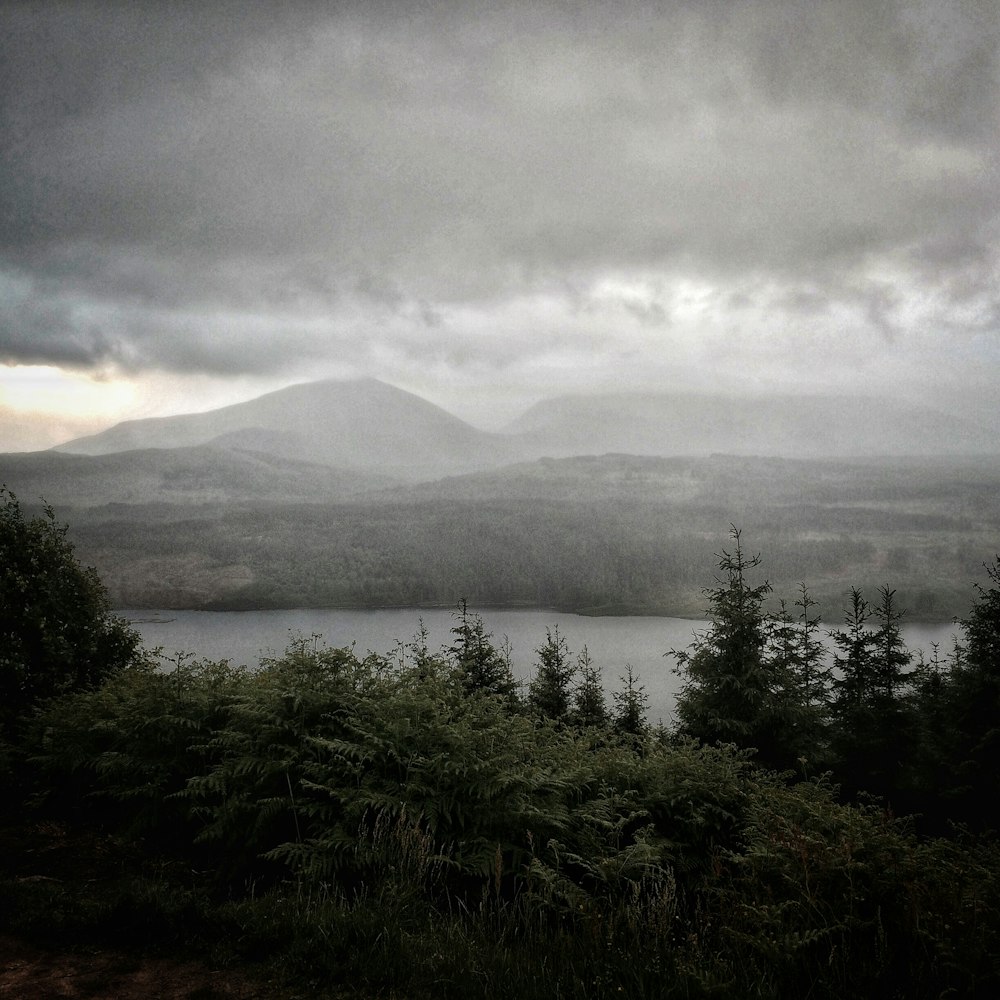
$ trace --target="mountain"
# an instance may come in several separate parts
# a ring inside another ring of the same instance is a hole
[[[422,398],[373,379],[351,381],[319,381],[291,386],[249,401],[206,412],[122,422],[98,434],[73,440],[55,449],[69,454],[100,455],[137,449],[189,447],[210,444],[221,449],[242,449],[347,469],[363,470],[413,480],[488,468],[513,455],[509,442],[503,437],[478,430]]]
[[[688,456],[718,453],[805,458],[827,458],[869,456],[983,455],[1000,453],[994,433],[972,422],[917,405],[874,397],[785,395],[758,399],[694,393],[622,393],[602,395],[570,395],[542,400],[505,429],[520,442],[524,457],[557,457],[614,452],[644,455]]]
[[[943,455],[953,457],[999,454],[994,433],[968,421],[921,406],[880,398],[840,396],[781,396],[755,399],[691,393],[628,393],[555,397],[539,402],[498,435],[480,431],[420,397],[370,378],[356,381],[320,381],[293,386],[238,404],[207,412],[124,422],[93,436],[76,439],[53,450],[63,455],[94,456],[157,449],[213,448],[221,481],[212,488],[230,499],[254,492],[237,481],[244,474],[248,484],[275,473],[279,479],[258,494],[308,498],[312,489],[321,499],[345,495],[354,476],[358,492],[386,485],[386,477],[407,482],[432,481],[539,459],[608,454],[689,458],[715,454],[806,459]],[[133,466],[144,483],[133,487],[117,465],[109,473],[125,495],[143,493],[159,475],[164,496],[181,499],[183,473],[167,471],[170,460],[146,455]],[[263,471],[264,458],[300,464],[277,473],[277,465]],[[328,475],[300,463],[340,470],[343,476],[332,486]],[[206,453],[176,458],[178,465],[205,463]],[[81,482],[100,473],[80,467]]]

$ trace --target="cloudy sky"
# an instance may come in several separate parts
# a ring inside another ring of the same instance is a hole
[[[1000,12],[994,0],[623,3],[325,3],[76,3],[0,3],[0,451],[39,448],[127,417],[210,408],[308,378],[371,375],[419,393],[484,427],[496,427],[542,396],[568,391],[697,388],[735,392],[889,392],[996,421],[1000,358]]]

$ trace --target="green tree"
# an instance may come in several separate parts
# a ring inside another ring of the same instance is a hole
[[[861,705],[867,704],[876,684],[873,647],[876,640],[868,624],[873,612],[857,587],[850,590],[850,605],[844,612],[844,628],[831,632],[837,651],[833,665],[838,675],[834,685],[835,692],[834,711],[841,719]]]
[[[798,667],[806,706],[818,713],[821,721],[828,705],[831,676],[826,661],[826,648],[819,637],[821,618],[812,612],[818,605],[810,596],[805,583],[800,583],[800,597],[794,605],[801,609],[799,615],[799,629],[797,640]]]
[[[27,519],[16,496],[5,487],[0,488],[0,734],[41,701],[66,692],[93,687],[112,672],[135,661],[140,652],[140,636],[122,620],[112,615],[108,596],[94,568],[84,568],[76,558],[64,525],[57,524],[51,506],[44,507],[42,516]]]
[[[907,681],[907,669],[913,658],[902,637],[901,622],[905,612],[898,610],[895,601],[895,591],[884,585],[879,592],[881,599],[874,612],[877,624],[874,640],[875,685],[878,695],[888,704],[894,704],[899,701]]]
[[[835,685],[833,750],[837,760],[836,771],[844,791],[850,795],[863,791],[884,797],[897,809],[906,810],[911,803],[915,769],[917,724],[912,704],[907,695],[907,667],[913,658],[903,642],[900,624],[903,614],[895,605],[895,592],[887,586],[880,588],[880,603],[873,609],[855,587],[850,593],[850,606],[845,612],[845,629],[832,634],[839,651],[834,663],[840,675]]]
[[[646,717],[649,701],[644,686],[639,684],[639,678],[631,664],[626,663],[626,675],[620,678],[623,685],[622,689],[614,693],[613,698],[614,706],[611,717],[612,728],[620,735],[637,739],[645,735],[649,729]]]
[[[683,683],[676,707],[680,732],[707,743],[720,742],[757,750],[758,759],[767,766],[784,768],[795,766],[802,749],[796,744],[800,721],[793,683],[786,662],[772,655],[773,623],[763,607],[771,588],[767,581],[752,586],[748,575],[760,565],[760,556],[746,557],[738,528],[730,526],[734,549],[718,556],[721,574],[716,586],[705,591],[711,605],[705,612],[711,622],[709,629],[698,636],[688,650],[673,651]]]
[[[577,665],[580,681],[573,695],[573,706],[572,717],[575,724],[582,727],[599,726],[606,726],[610,720],[602,683],[600,666],[594,664],[590,658],[588,649],[585,645],[579,655]]]
[[[509,660],[493,645],[492,634],[487,632],[481,617],[468,609],[467,601],[463,598],[459,603],[455,617],[457,622],[451,631],[455,639],[450,651],[464,690],[467,694],[483,694],[499,696],[512,705],[517,703],[517,683],[512,673]]]
[[[961,623],[965,639],[956,655],[946,688],[946,729],[950,736],[947,754],[950,764],[950,787],[948,791],[955,818],[977,826],[997,828],[995,806],[1000,794],[1000,555],[986,565],[987,585],[975,584],[977,598],[967,617]]]
[[[794,605],[801,609],[797,618],[793,618],[784,600],[780,602],[779,612],[772,618],[767,655],[770,661],[770,669],[776,681],[775,704],[784,706],[784,717],[790,739],[788,749],[796,748],[798,760],[814,774],[825,770],[829,762],[827,723],[828,710],[829,672],[825,662],[826,649],[818,637],[820,618],[811,611],[817,604],[810,598],[806,584],[800,584],[800,597]]]
[[[527,698],[529,707],[540,716],[555,720],[566,721],[570,712],[572,692],[571,684],[576,671],[576,664],[572,662],[565,638],[560,634],[559,628],[546,629],[546,642],[536,650],[539,659],[536,672],[529,685]]]

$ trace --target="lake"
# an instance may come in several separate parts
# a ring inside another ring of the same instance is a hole
[[[236,664],[256,665],[262,657],[280,655],[294,639],[318,635],[330,647],[355,646],[357,653],[389,653],[411,642],[422,620],[428,631],[428,646],[432,652],[451,645],[455,614],[450,609],[398,609],[344,610],[302,609],[296,610],[228,612],[125,610],[116,612],[131,621],[148,649],[160,647],[169,660],[179,653],[212,660],[227,659]],[[541,610],[471,609],[481,616],[496,645],[508,638],[515,675],[527,681],[533,674],[536,649],[546,641],[546,629],[558,627],[574,656],[586,645],[592,662],[602,668],[604,687],[610,693],[620,688],[626,664],[631,664],[649,698],[649,719],[670,723],[680,680],[673,672],[674,658],[664,655],[671,649],[684,649],[691,643],[694,633],[708,627],[705,621],[658,617],[592,617]],[[922,649],[929,654],[933,642],[939,642],[943,654],[953,646],[954,624],[912,624],[902,629],[910,650]]]

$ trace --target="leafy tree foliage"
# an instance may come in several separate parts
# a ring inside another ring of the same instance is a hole
[[[917,838],[880,805],[844,805],[826,778],[792,781],[756,767],[789,752],[806,706],[823,706],[823,690],[807,654],[817,626],[804,598],[800,618],[768,616],[734,528],[735,552],[719,559],[725,576],[711,593],[717,616],[686,661],[716,671],[693,676],[684,690],[706,735],[701,740],[649,730],[643,689],[629,667],[609,722],[620,738],[587,726],[541,724],[527,712],[511,712],[505,662],[478,617],[461,604],[449,657],[429,655],[425,630],[388,658],[301,641],[253,671],[220,664],[181,664],[170,674],[144,664],[47,702],[24,732],[47,817],[99,824],[103,834],[141,840],[144,868],[181,875],[183,897],[200,880],[249,952],[290,935],[288,950],[310,977],[396,995],[523,997],[860,996],[997,996],[1000,989],[1000,852],[994,839]],[[957,762],[956,795],[995,790],[996,688],[1000,625],[1000,562],[968,619],[966,648],[947,671],[938,664],[907,679],[891,591],[874,612],[855,591],[838,650],[858,684],[842,683],[833,724],[848,741],[850,713],[866,711],[877,724],[934,690],[938,712],[983,710],[959,739],[947,744],[948,724],[934,730]],[[575,721],[600,715],[599,674],[583,651],[574,699]],[[568,670],[566,647],[554,631],[538,652]],[[713,718],[743,741],[744,750],[717,744]],[[0,890],[30,892],[30,880],[6,880]],[[786,743],[764,743],[771,721]]]
[[[403,663],[300,643],[254,672],[196,663],[169,674],[151,670],[121,671],[101,686],[51,702],[30,735],[43,788],[75,791],[78,818],[92,816],[107,833],[142,829],[147,868],[180,873],[184,900],[197,879],[225,901],[220,911],[249,956],[263,945],[285,950],[310,977],[413,995],[524,997],[663,996],[995,996],[1000,983],[994,959],[1000,939],[1000,856],[992,842],[917,841],[880,808],[843,806],[821,780],[791,784],[754,768],[747,753],[649,734],[616,740],[510,713],[497,698],[467,697],[449,678]],[[169,887],[161,880],[134,912],[143,917]],[[49,799],[49,815],[61,816],[72,803]]]
[[[69,691],[94,686],[111,673],[137,659],[141,638],[111,611],[108,596],[95,571],[79,565],[65,526],[57,524],[51,506],[45,506],[42,516],[26,518],[15,495],[4,487],[0,491],[0,735],[18,718],[42,700]]]

